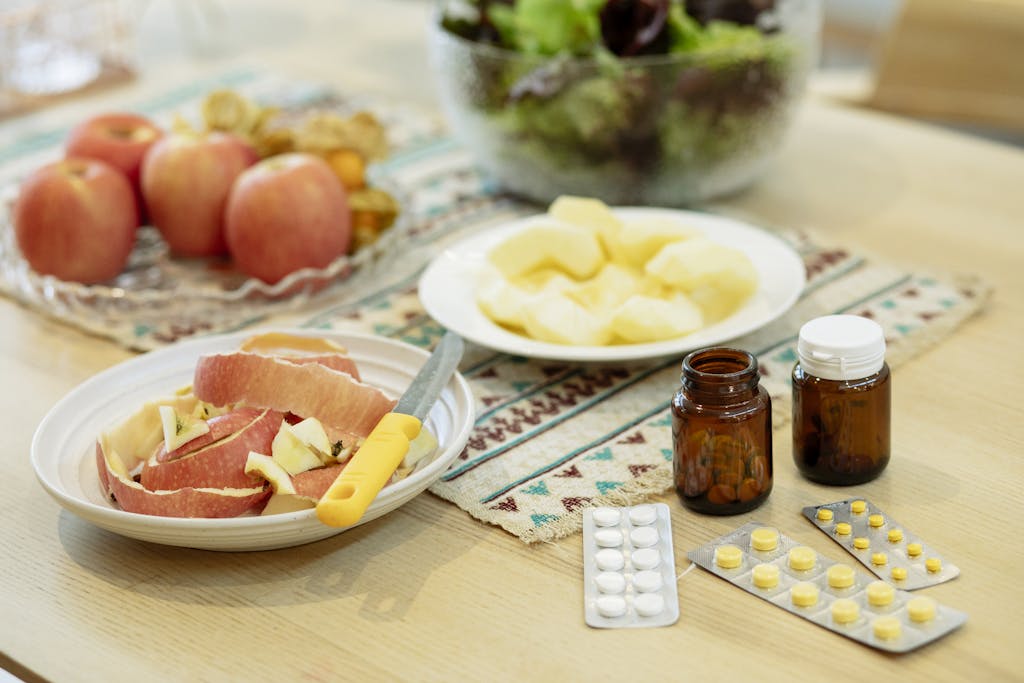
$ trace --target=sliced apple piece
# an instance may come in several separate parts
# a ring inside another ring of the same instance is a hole
[[[740,250],[725,246],[704,238],[697,238],[665,245],[646,265],[645,271],[665,284],[689,292],[704,286],[711,285],[730,291],[749,294],[756,289],[758,279],[756,270],[748,256]]]
[[[192,440],[209,432],[210,428],[206,421],[191,414],[180,414],[173,406],[161,405],[159,411],[163,432],[165,447],[166,451],[173,451]]]
[[[268,499],[267,503],[260,514],[263,516],[301,511],[314,508],[317,501],[307,497],[295,494],[285,494],[275,493]]]
[[[600,242],[595,232],[581,226],[559,222],[539,223],[526,227],[492,248],[488,255],[490,262],[499,269],[506,278],[512,278],[539,268],[555,266],[578,280],[592,276],[602,265],[606,259]]]
[[[322,460],[331,456],[332,450],[332,444],[321,422],[317,418],[309,417],[291,426],[292,431],[303,443],[319,452]]]
[[[318,456],[300,436],[296,434],[292,425],[283,422],[272,443],[271,449],[272,457],[289,475],[295,475],[308,470],[320,467],[324,464]]]
[[[285,471],[281,465],[270,456],[252,451],[249,451],[244,470],[246,474],[261,477],[269,483],[275,494],[295,494],[296,492],[289,473]]]
[[[536,339],[553,343],[573,345],[605,345],[611,340],[611,329],[607,319],[588,310],[564,294],[555,294],[536,298],[534,305],[526,313],[524,322],[527,333]]]
[[[688,334],[699,329],[703,324],[703,317],[700,309],[683,294],[679,293],[667,299],[638,295],[630,297],[616,310],[611,319],[611,328],[615,335],[630,343],[643,343],[675,338]]]
[[[702,236],[701,231],[672,218],[652,216],[645,218],[625,221],[619,236],[618,249],[614,257],[619,260],[642,269],[646,263],[666,245]]]
[[[523,312],[529,305],[534,295],[511,283],[495,268],[492,275],[481,279],[481,284],[477,291],[476,300],[480,309],[485,315],[496,323],[513,327],[523,327]]]
[[[614,259],[619,250],[619,239],[622,228],[622,223],[605,203],[598,199],[567,195],[563,195],[555,199],[548,209],[548,213],[555,219],[571,224],[594,230],[598,236],[608,259]]]
[[[420,461],[434,453],[438,446],[438,442],[435,436],[424,426],[416,437],[410,443],[409,448],[401,464],[400,469],[410,469],[415,467]]]
[[[643,275],[642,271],[621,264],[609,262],[593,278],[567,291],[568,296],[590,311],[599,314],[609,313],[638,290]]]

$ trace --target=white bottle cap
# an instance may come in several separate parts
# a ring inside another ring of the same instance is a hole
[[[830,380],[851,380],[866,377],[879,372],[884,364],[886,347],[884,333],[880,325],[873,320],[855,315],[832,315],[817,318],[806,323],[800,329],[797,350],[800,366],[810,375]]]

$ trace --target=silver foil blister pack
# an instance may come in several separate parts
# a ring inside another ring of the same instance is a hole
[[[804,516],[822,531],[844,548],[875,575],[903,590],[915,590],[951,580],[959,575],[959,568],[948,562],[930,546],[867,500],[856,498],[802,508]]]
[[[679,609],[669,506],[659,503],[624,507],[598,507],[584,510],[583,521],[584,599],[586,624],[598,628],[639,628],[671,625],[679,619]]]
[[[913,650],[950,633],[967,621],[965,613],[939,604],[929,597],[915,596],[857,570],[853,565],[834,562],[782,535],[774,528],[752,522],[688,553],[689,559],[699,566],[756,596],[827,629],[868,646],[895,653]]]

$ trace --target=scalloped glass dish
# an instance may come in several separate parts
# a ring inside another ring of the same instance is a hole
[[[88,379],[55,404],[36,430],[31,447],[31,462],[42,487],[63,507],[91,524],[127,537],[160,544],[223,551],[265,550],[300,545],[329,537],[349,529],[320,524],[313,509],[274,515],[211,519],[162,517],[125,512],[101,492],[93,448],[100,433],[137,410],[142,403],[170,394],[190,381],[199,355],[234,350],[252,331],[194,339],[128,360]],[[474,397],[465,378],[457,372],[449,381],[423,423],[439,440],[435,453],[421,460],[409,476],[382,489],[358,524],[364,524],[403,505],[435,482],[462,451],[473,427]],[[404,392],[429,355],[425,350],[395,340],[368,335],[323,331],[285,330],[292,334],[326,337],[346,347],[358,366],[363,380],[395,398]]]
[[[0,294],[6,294],[43,313],[103,337],[111,338],[130,348],[145,350],[195,334],[228,331],[271,314],[301,307],[315,297],[322,297],[339,284],[376,263],[381,256],[396,248],[410,228],[407,197],[390,182],[374,178],[373,185],[390,193],[401,207],[396,223],[382,233],[378,240],[355,253],[340,257],[323,269],[308,268],[296,271],[273,285],[242,275],[225,260],[172,258],[158,232],[150,226],[140,227],[137,242],[126,269],[110,283],[85,285],[35,273],[20,254],[10,217],[17,186],[6,187],[0,195],[3,206],[0,218]]]

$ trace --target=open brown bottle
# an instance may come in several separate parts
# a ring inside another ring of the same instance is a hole
[[[767,392],[760,384],[756,357],[745,351],[731,348],[717,347],[695,351],[686,356],[682,365],[681,385],[672,402],[674,464],[675,486],[685,506],[697,512],[719,515],[743,513],[760,505],[771,493],[773,478],[771,424],[771,401]]]

